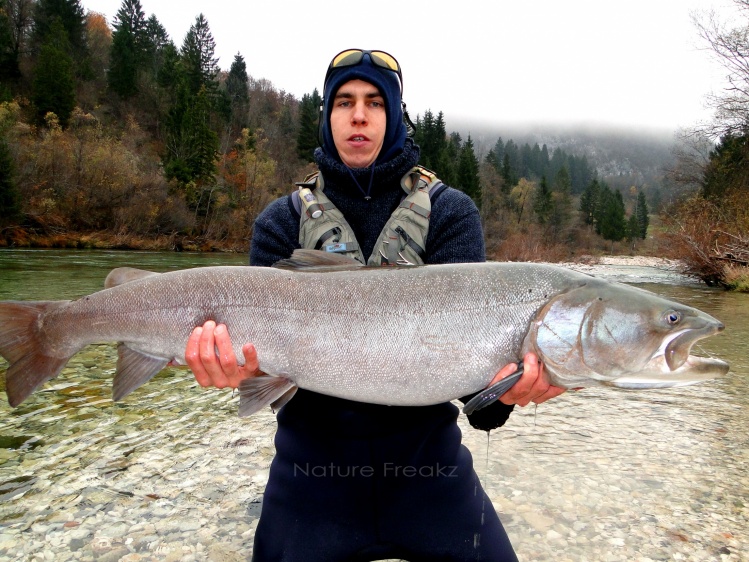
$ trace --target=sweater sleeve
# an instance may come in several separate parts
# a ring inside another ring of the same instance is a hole
[[[299,249],[299,222],[300,218],[293,208],[290,197],[286,196],[276,200],[266,207],[255,220],[250,253],[250,264],[254,266],[271,266],[280,260],[289,258],[295,249]]]
[[[449,187],[436,195],[432,203],[432,211],[427,239],[427,250],[426,263],[445,263],[482,262],[486,261],[483,233],[478,210],[472,200],[464,193]],[[489,431],[505,424],[514,408],[514,405],[506,405],[498,400],[490,405],[468,416],[469,422],[473,428]],[[460,398],[464,404],[476,394]]]
[[[426,242],[427,253],[425,264],[482,262],[486,261],[483,233],[478,210],[472,200],[464,193],[452,188],[448,187],[435,195],[432,201],[432,209],[429,221],[429,229]]]

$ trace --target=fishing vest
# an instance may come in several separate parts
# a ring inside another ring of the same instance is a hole
[[[367,265],[424,265],[425,247],[431,210],[431,195],[444,184],[428,169],[416,165],[399,182],[406,195],[386,223],[375,245]],[[299,243],[302,248],[314,249],[343,254],[365,263],[361,249],[350,226],[341,212],[324,194],[324,179],[318,171],[307,176],[304,181],[295,184],[299,189],[291,194],[293,205],[300,215]]]

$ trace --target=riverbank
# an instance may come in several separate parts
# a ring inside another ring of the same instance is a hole
[[[684,274],[685,267],[681,261],[664,258],[648,256],[602,256],[598,257],[584,256],[578,261],[574,261],[557,264],[580,272],[618,282],[637,283],[658,283],[690,285],[700,283],[698,278]]]
[[[132,234],[120,234],[100,231],[87,233],[71,232],[39,232],[18,227],[11,227],[0,230],[0,248],[59,249],[86,250],[112,250],[202,252],[246,252],[249,245],[249,239],[238,241],[201,239],[187,236],[183,234],[173,233],[146,237]]]

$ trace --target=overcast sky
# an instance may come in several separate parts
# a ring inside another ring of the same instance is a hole
[[[286,0],[254,1],[140,0],[147,16],[155,14],[179,48],[196,15],[204,13],[214,37],[220,67],[228,70],[236,53],[242,53],[251,77],[268,79],[274,86],[300,97],[316,88],[321,91],[325,71],[332,56],[346,48],[382,49],[394,55],[402,65],[405,85],[404,97],[412,117],[429,109],[444,112],[447,122],[466,119],[490,123],[566,123],[605,124],[673,130],[705,118],[704,95],[720,88],[723,72],[704,50],[689,16],[693,11],[713,8],[728,15],[729,0],[444,0],[312,1]],[[104,14],[111,25],[122,0],[80,0],[85,9]]]

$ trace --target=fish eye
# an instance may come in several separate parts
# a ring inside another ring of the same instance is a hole
[[[671,311],[666,314],[665,318],[668,324],[673,325],[678,324],[681,319],[681,315],[679,312],[675,311]]]

